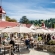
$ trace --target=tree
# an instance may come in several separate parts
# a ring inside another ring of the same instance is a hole
[[[8,16],[6,16],[6,21],[11,22],[17,22],[17,20],[16,19],[12,19]]]
[[[30,24],[33,24],[34,22],[34,20],[30,20]]]
[[[6,21],[9,21],[10,20],[9,16],[6,16]]]
[[[41,20],[39,20],[39,24],[41,24]]]
[[[16,22],[18,21],[14,19],[10,19],[9,22]]]
[[[29,23],[29,21],[26,16],[24,16],[20,19],[20,23],[27,24]]]

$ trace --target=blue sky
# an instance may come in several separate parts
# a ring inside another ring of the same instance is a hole
[[[5,10],[7,15],[12,18],[14,18],[19,21],[21,17],[22,19],[22,16],[27,16],[27,18],[31,20],[35,20],[44,19],[55,18],[55,0],[2,0],[2,6],[4,10]]]

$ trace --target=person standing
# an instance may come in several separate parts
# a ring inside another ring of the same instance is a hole
[[[25,43],[27,47],[28,50],[30,44],[30,40],[27,38],[25,39]]]
[[[47,44],[51,39],[51,35],[49,33],[47,36]]]

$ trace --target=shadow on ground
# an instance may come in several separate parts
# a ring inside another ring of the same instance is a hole
[[[23,48],[25,49],[20,49],[20,52],[17,51],[13,53],[16,54],[27,54],[31,51],[29,49]],[[8,50],[5,54],[5,55],[10,53],[8,52]],[[3,52],[1,53],[0,54],[1,55],[3,55],[5,53]]]
[[[26,54],[30,53],[30,50],[25,48],[24,49],[20,49],[20,52],[16,52],[16,54]]]
[[[2,51],[1,53],[0,51],[0,55],[5,55],[10,53],[8,52],[10,51],[5,51],[5,54],[4,53],[4,51]]]

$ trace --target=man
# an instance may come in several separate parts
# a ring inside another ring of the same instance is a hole
[[[51,39],[51,35],[49,33],[47,36],[47,44]]]
[[[25,39],[25,43],[27,47],[27,49],[28,49],[30,42],[28,38]]]

